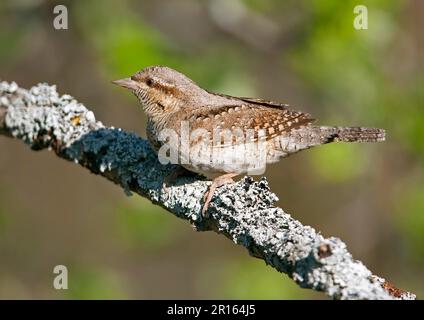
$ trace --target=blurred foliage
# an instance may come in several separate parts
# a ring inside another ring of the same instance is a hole
[[[416,71],[409,83],[399,84],[398,75],[383,65],[381,57],[386,55],[387,51],[393,48],[394,37],[400,35],[396,24],[399,20],[401,1],[371,1],[367,4],[369,15],[369,29],[365,31],[357,31],[352,26],[352,8],[358,3],[355,1],[312,1],[311,12],[311,19],[316,22],[310,25],[309,35],[287,54],[296,70],[316,91],[317,98],[322,99],[322,104],[330,106],[329,110],[333,110],[332,105],[343,108],[343,115],[350,114],[354,120],[366,117],[373,123],[396,130],[395,133],[415,150],[423,154],[424,128],[422,124],[424,117],[424,102],[423,91],[418,88],[423,84],[422,65]],[[389,139],[393,138],[392,132],[389,132]],[[392,57],[392,59],[403,59],[400,57]]]
[[[247,7],[255,11],[266,13],[271,13],[288,6],[289,1],[269,0],[243,0],[243,1]]]
[[[419,183],[414,183],[409,186],[399,194],[399,200],[396,208],[397,212],[396,219],[396,224],[401,231],[403,231],[404,238],[406,239],[407,244],[404,248],[408,248],[408,255],[414,259],[424,261],[424,187],[422,183],[422,176]]]
[[[369,3],[369,20],[371,25],[368,30],[355,30],[353,26],[352,11],[357,1],[331,1],[312,1],[309,7],[311,23],[306,37],[287,54],[296,70],[316,91],[317,97],[321,99],[323,105],[335,105],[344,110],[341,114],[350,114],[355,120],[366,112],[367,116],[377,119],[384,110],[379,101],[378,89],[382,80],[382,75],[377,63],[379,58],[387,47],[388,42],[393,35],[392,21],[385,15],[392,10],[394,1],[376,2]]]
[[[2,207],[2,202],[1,200],[2,196],[0,193],[0,231],[3,228],[6,222],[6,217],[8,217],[4,214],[3,210],[4,210]]]
[[[169,246],[179,233],[175,225],[175,219],[168,214],[164,213],[162,209],[156,205],[152,204],[149,200],[134,196],[117,208],[117,221],[116,225],[122,240],[131,248],[140,247],[148,251],[158,251],[165,246]]]
[[[9,44],[7,46],[3,45],[0,46],[0,59],[3,60],[11,61],[18,52],[19,46],[19,42],[22,36],[23,32],[26,29],[23,24],[20,24],[19,27],[14,30],[14,32],[10,32],[10,27],[7,26],[11,21],[11,17],[7,17],[0,20],[0,43],[4,44],[5,43]],[[3,0],[0,4],[0,15],[4,16],[5,8],[7,7],[7,3]]]
[[[6,229],[9,224],[13,219],[14,218],[9,215],[8,206],[6,201],[7,199],[8,193],[3,190],[0,189],[0,231],[1,231]],[[0,238],[1,240],[2,233],[0,232]]]
[[[8,297],[8,299],[29,299],[31,298],[25,285],[22,280],[17,277],[10,275],[6,274],[2,274],[0,277],[0,297]]]
[[[399,135],[398,139],[401,139],[410,150],[411,153],[419,155],[422,163],[424,163],[424,94],[422,89],[424,86],[424,77],[422,73],[417,76],[416,82],[410,84],[405,87],[401,87],[392,85],[387,89],[387,95],[384,101],[388,109],[388,113],[393,114],[396,118],[392,120],[395,132]]]
[[[262,261],[248,257],[239,261],[230,260],[226,265],[222,266],[221,286],[215,289],[218,295],[225,299],[298,299],[307,297],[314,294],[298,287],[288,276],[275,272]]]
[[[396,234],[407,242],[407,259],[414,259],[422,269],[424,258],[424,191],[423,184],[424,136],[424,88],[423,56],[414,53],[420,45],[415,42],[423,39],[421,25],[408,25],[413,12],[412,1],[380,0],[364,1],[368,9],[369,29],[358,31],[353,28],[353,8],[359,3],[354,0],[289,0],[241,0],[237,3],[246,12],[263,17],[283,32],[281,38],[294,38],[268,52],[248,44],[235,32],[218,26],[208,14],[207,1],[154,1],[106,0],[64,1],[69,8],[71,28],[61,37],[53,37],[50,19],[52,6],[56,1],[0,1],[0,44],[0,64],[11,78],[16,75],[34,82],[43,80],[46,67],[37,62],[44,56],[55,62],[67,50],[80,67],[76,72],[84,88],[105,103],[113,96],[106,94],[107,89],[91,85],[93,77],[84,82],[88,73],[95,71],[101,75],[106,83],[113,79],[125,77],[146,66],[160,64],[181,70],[207,89],[239,96],[257,96],[291,94],[290,98],[307,103],[321,124],[380,126],[388,130],[388,143],[377,146],[386,167],[375,167],[370,158],[372,148],[362,145],[336,144],[310,150],[306,163],[292,165],[296,182],[317,185],[313,192],[326,192],[326,184],[358,183],[358,188],[367,183],[366,175],[374,174],[379,186],[378,194],[372,197],[375,203],[365,204],[377,216],[368,218],[371,222],[392,221]],[[188,270],[195,259],[201,260],[213,250],[225,250],[213,243],[206,247],[197,242],[199,235],[178,227],[175,217],[163,213],[162,209],[139,197],[132,197],[114,202],[113,213],[105,219],[105,225],[112,225],[105,238],[96,244],[117,261],[124,255],[135,271],[140,269],[134,251],[146,261],[160,254],[169,255],[170,247],[181,253],[171,257],[183,260]],[[226,257],[224,253],[216,263],[220,266],[199,271],[198,293],[188,291],[191,297],[207,298],[211,297],[256,299],[315,298],[314,293],[299,288],[287,277],[276,272],[257,259]],[[121,270],[116,266],[107,268],[80,262],[77,255],[72,259],[78,267],[70,267],[70,289],[62,295],[67,298],[88,299],[138,297],[123,280],[128,278],[139,286],[139,274],[127,266]],[[0,277],[0,296],[30,297],[28,285],[19,279],[21,275],[5,271]],[[378,249],[369,249],[377,256],[393,253],[390,245],[380,254],[387,241],[383,232],[376,234],[377,226],[371,246],[378,242]],[[320,212],[323,225],[335,223],[325,216],[327,206],[311,201],[307,211]],[[8,217],[4,204],[14,198],[8,194],[0,198],[0,228],[3,232]],[[294,84],[294,93],[280,89],[287,84],[272,79],[279,74],[287,74],[287,83]],[[43,248],[44,237],[26,240],[29,244],[25,252],[36,252],[34,242]],[[296,192],[291,200],[293,208],[305,202],[304,192]],[[158,281],[149,289],[168,292],[168,283]],[[161,279],[164,266],[159,261],[150,272]],[[284,30],[285,24],[294,15],[299,21],[292,30]],[[41,231],[51,228],[44,220],[32,217]],[[72,54],[72,50],[81,46],[91,59]],[[349,206],[339,200],[337,192],[331,196],[334,207]],[[89,202],[105,202],[104,198],[93,190]],[[3,263],[14,270],[16,262],[9,251],[9,259]],[[281,184],[276,192],[290,192],[292,187]],[[90,243],[98,234],[94,229],[85,240]],[[116,99],[103,107],[115,110]],[[81,221],[76,233],[85,227],[85,219]],[[62,64],[61,76],[70,71]],[[192,250],[188,259],[185,254],[188,247]],[[411,279],[422,282],[422,275]],[[212,276],[220,280],[210,284]],[[188,237],[191,247],[182,240]],[[69,93],[74,91],[70,80]],[[86,228],[101,228],[94,224]],[[100,251],[89,254],[101,255]],[[173,289],[179,292],[184,288]]]
[[[361,155],[361,149],[358,145],[350,144],[342,144],[338,145],[330,145],[311,150],[311,164],[314,172],[322,178],[337,183],[341,183],[355,178],[359,175],[364,172],[366,166],[368,166],[367,159]]]
[[[135,13],[128,7],[127,2],[123,1],[118,7],[114,1],[79,1],[74,4],[78,19],[76,22],[82,31],[82,35],[94,48],[98,54],[98,61],[102,63],[106,69],[116,74],[131,74],[135,72],[140,65],[145,66],[153,65],[162,63],[166,57],[171,64],[174,52],[171,52],[171,48],[170,41],[157,31],[143,23]]]
[[[128,295],[122,285],[121,281],[118,277],[118,274],[112,270],[105,270],[101,267],[97,266],[96,267],[90,266],[92,267],[81,267],[77,268],[73,267],[69,267],[68,289],[61,291],[67,299],[127,299]]]
[[[147,25],[132,10],[127,1],[122,1],[118,7],[115,1],[107,0],[95,1],[79,1],[74,4],[78,13],[78,24],[87,43],[92,44],[102,66],[108,73],[108,78],[132,74],[144,67],[152,65],[165,65],[182,70],[187,74],[196,79],[201,85],[211,88],[218,86],[227,74],[238,77],[237,81],[242,82],[246,74],[240,71],[244,66],[242,58],[230,46],[212,47],[200,55],[194,55],[179,47],[170,39],[154,28]]]

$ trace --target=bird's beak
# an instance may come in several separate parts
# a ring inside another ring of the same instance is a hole
[[[113,81],[111,82],[119,86],[132,90],[134,90],[138,88],[137,82],[133,80],[130,78],[123,78],[125,79],[121,79]]]

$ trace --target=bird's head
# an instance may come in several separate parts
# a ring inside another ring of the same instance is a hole
[[[191,104],[190,102],[198,96],[206,93],[191,80],[181,73],[170,68],[162,66],[153,66],[144,68],[129,78],[113,81],[113,83],[128,89],[137,96],[148,116],[154,118],[158,116],[170,115]]]

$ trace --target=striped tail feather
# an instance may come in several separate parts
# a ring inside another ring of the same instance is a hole
[[[302,150],[328,143],[335,142],[378,142],[385,141],[385,130],[377,128],[353,127],[319,126],[310,126],[312,125],[293,130],[288,134],[279,136],[276,149],[282,152],[279,156],[284,157]]]
[[[313,127],[319,130],[322,143],[327,143],[340,141],[341,142],[380,142],[385,141],[385,130],[377,128],[355,127],[342,127],[322,126],[317,127]]]

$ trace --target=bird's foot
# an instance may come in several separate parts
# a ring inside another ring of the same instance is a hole
[[[204,217],[208,217],[207,211],[211,200],[213,196],[216,189],[226,184],[233,183],[234,183],[233,177],[237,176],[238,174],[233,173],[229,173],[220,176],[214,179],[208,190],[205,194],[203,200],[204,200],[204,204],[202,210],[202,216]]]

